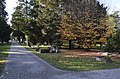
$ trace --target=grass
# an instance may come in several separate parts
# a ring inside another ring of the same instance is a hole
[[[63,57],[62,55],[58,54],[47,54],[43,53],[45,54],[41,53],[43,54],[36,54],[36,55],[45,60],[57,68],[64,70],[77,71],[81,71],[96,70],[102,70],[106,69],[119,68],[120,66],[120,61],[116,61],[113,63],[106,63],[100,62],[95,60],[95,58],[81,57]]]
[[[8,55],[9,50],[10,46],[10,44],[2,44],[4,45],[0,45],[0,75],[1,75],[4,67],[5,61],[6,63],[6,58]]]
[[[29,48],[26,48],[31,51],[35,54],[49,63],[59,69],[71,71],[82,71],[97,70],[102,70],[109,69],[120,68],[120,60],[114,60],[114,62],[112,63],[107,63],[96,61],[95,58],[89,57],[82,57],[84,56],[78,57],[66,57],[61,53],[58,54],[54,53],[37,53],[33,50]]]

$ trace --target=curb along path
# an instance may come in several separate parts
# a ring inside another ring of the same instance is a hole
[[[8,54],[7,62],[6,62],[3,74],[0,78],[1,79],[120,79],[120,69],[105,70],[97,71],[91,71],[77,72],[73,72],[63,71],[55,68],[40,58],[39,58],[35,55],[28,51],[17,43],[12,43],[10,49],[9,56]]]

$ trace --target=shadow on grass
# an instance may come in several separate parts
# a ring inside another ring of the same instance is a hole
[[[0,44],[0,75],[1,75],[4,67],[5,61],[6,63],[6,58],[7,58],[10,47],[10,44]]]
[[[84,56],[86,57],[82,56],[78,57],[66,57],[64,56],[64,52],[58,53],[36,53],[36,51],[34,51],[34,49],[27,47],[26,48],[30,51],[31,51],[36,55],[43,59],[55,67],[59,69],[70,71],[85,71],[96,70],[100,70],[113,69],[120,68],[120,63],[119,59],[118,61],[116,60],[112,63],[107,63],[98,61],[97,62],[95,58],[88,57]]]

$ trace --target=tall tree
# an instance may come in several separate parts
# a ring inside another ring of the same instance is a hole
[[[45,1],[41,0],[40,3],[41,3],[40,6],[41,11],[40,12],[37,19],[36,18],[37,22],[37,25],[41,28],[42,36],[43,40],[48,43],[52,45],[53,43],[57,43],[57,38],[58,40],[57,36],[58,38],[57,34],[58,36],[57,31],[57,26],[58,26],[60,22],[61,12],[61,7],[62,9],[61,4],[62,4],[61,0],[43,0]]]
[[[18,32],[18,34],[17,35],[19,36],[17,36],[19,41],[20,41],[20,36],[21,38],[20,33],[21,31],[25,31],[23,32],[26,33],[26,28],[23,27],[26,25],[25,22],[25,18],[23,12],[21,11],[22,9],[22,5],[19,4],[15,9],[15,12],[13,13],[11,22],[12,24],[12,28]]]
[[[105,51],[114,52],[112,51],[120,53],[120,49],[119,51],[120,47],[120,41],[119,43],[120,39],[120,20],[119,11],[115,11],[112,15],[110,15],[111,20],[109,21],[112,21],[111,27],[109,27],[113,30],[109,30],[112,32],[107,39],[107,42],[105,47]]]
[[[27,32],[30,36],[31,38],[29,39],[33,42],[34,41],[36,41],[36,43],[40,43],[44,44],[42,43],[46,42],[50,44],[53,43],[53,39],[55,43],[56,39],[55,41],[56,37],[56,33],[57,25],[58,25],[60,21],[61,9],[61,1],[59,0],[50,0],[52,1],[46,0],[30,0],[30,2],[25,2],[28,0],[18,0],[21,2],[19,4],[16,8],[16,10],[14,14],[13,15],[13,21],[12,19],[13,26],[14,28],[14,24],[18,29],[18,25],[19,25],[21,32],[22,30],[25,34]],[[27,24],[24,23],[27,22]],[[26,18],[28,19],[25,19]]]
[[[26,0],[19,0],[17,7],[15,8],[15,12],[13,13],[12,22],[11,20],[12,24],[12,29],[13,27],[16,31],[17,29],[19,33],[21,31],[27,36],[26,39],[27,45],[30,40],[31,32],[31,30],[32,26],[30,26],[30,22],[31,18],[29,15],[30,11],[30,5],[28,1]],[[20,34],[18,33],[19,37],[18,38],[22,37],[19,35]]]
[[[59,26],[60,30],[59,30],[61,34],[62,40],[64,39],[64,40],[70,40],[69,45],[71,45],[72,42],[70,41],[74,41],[78,44],[77,45],[83,48],[90,48],[97,43],[101,43],[100,44],[104,41],[102,40],[101,42],[102,36],[103,38],[105,34],[107,29],[106,20],[107,17],[106,16],[107,14],[106,7],[104,7],[102,3],[100,6],[100,3],[95,0],[66,0],[63,5],[64,9],[63,21],[61,21],[61,25]],[[66,35],[67,35],[67,39],[66,39]],[[68,46],[70,47],[72,46]],[[68,31],[65,31],[66,30]],[[66,32],[63,32],[64,31]]]
[[[8,42],[10,38],[10,35],[11,31],[10,27],[7,23],[7,17],[6,19],[7,13],[5,10],[6,6],[5,7],[5,3],[6,5],[5,0],[0,0],[0,42],[4,43],[2,42]]]

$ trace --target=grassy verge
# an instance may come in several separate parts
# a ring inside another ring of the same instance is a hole
[[[0,45],[0,75],[1,75],[4,67],[5,61],[6,63],[6,58],[8,55],[9,50],[10,46],[10,43],[9,45],[7,44],[2,44],[4,45]]]
[[[120,68],[120,61],[118,60],[114,60],[114,62],[112,63],[107,63],[96,61],[95,58],[85,57],[80,56],[82,57],[66,57],[61,53],[57,54],[53,53],[55,54],[51,53],[37,53],[33,50],[29,48],[26,48],[31,51],[35,54],[49,63],[59,69],[71,71],[81,71],[96,70],[100,70],[109,69]]]

